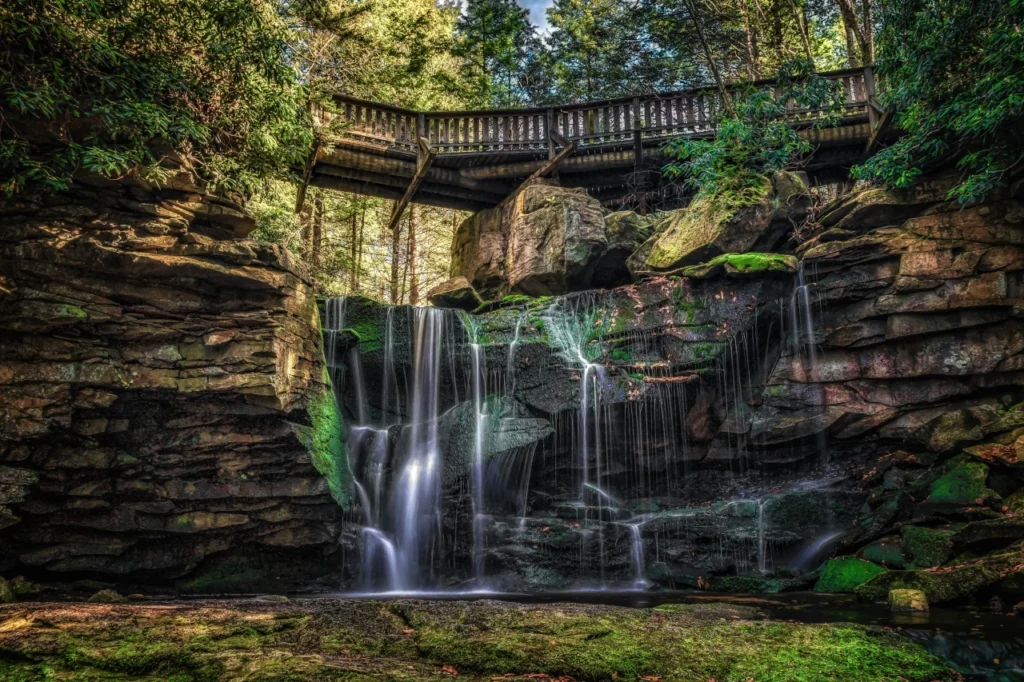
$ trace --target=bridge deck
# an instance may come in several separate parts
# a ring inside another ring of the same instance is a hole
[[[318,152],[310,174],[310,184],[368,195],[396,199],[402,197],[416,173],[421,139],[428,142],[433,156],[416,195],[417,202],[476,211],[499,204],[524,180],[555,156],[566,142],[572,143],[575,151],[556,167],[562,185],[583,187],[610,206],[627,198],[660,191],[660,167],[667,161],[661,148],[667,140],[679,137],[696,138],[713,137],[715,114],[721,107],[720,95],[715,89],[697,89],[591,103],[547,108],[450,112],[418,112],[343,96],[335,96],[337,112],[321,111],[319,117],[326,124],[340,117],[344,133]],[[823,180],[844,175],[849,166],[859,160],[873,132],[876,115],[873,105],[874,79],[870,67],[821,74],[842,84],[846,102],[838,127],[814,129],[811,125],[821,112],[792,109],[786,118],[819,148],[806,169]]]

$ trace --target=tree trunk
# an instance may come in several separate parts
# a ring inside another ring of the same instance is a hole
[[[312,215],[313,209],[309,202],[304,202],[299,217],[301,228],[301,243],[300,250],[303,260],[308,262],[310,257],[310,244],[312,237]]]
[[[397,305],[400,303],[399,296],[399,257],[401,242],[401,230],[402,220],[397,220],[391,234],[391,260],[390,287],[390,297],[392,305]],[[392,212],[397,208],[398,202],[397,200],[393,203]]]
[[[757,37],[751,19],[747,0],[740,0],[740,6],[743,17],[745,41],[745,55],[744,60],[747,73],[749,80],[754,81],[760,79],[760,68],[757,41]]]
[[[846,36],[848,55],[851,67],[863,67],[870,56],[866,31],[870,31],[870,25],[864,31],[860,26],[853,0],[836,0],[838,5],[843,22]],[[869,0],[865,0],[865,6],[870,7]]]
[[[415,222],[416,213],[415,209],[415,205],[410,207],[410,220],[408,240],[408,244],[407,263],[410,275],[409,292],[409,304],[415,306],[419,300],[419,286],[416,259],[417,255],[417,230]]]
[[[731,116],[735,116],[735,110],[721,75],[719,71],[712,52],[703,32],[702,26],[696,11],[696,0],[685,0],[704,52],[710,69],[712,73],[723,101],[724,105]]]
[[[863,16],[864,23],[863,26],[863,32],[865,40],[865,54],[864,52],[865,65],[874,65],[874,40],[873,33],[874,25],[873,21],[872,0],[862,0]]]
[[[358,221],[356,211],[352,210],[349,239],[349,293],[355,292],[357,284],[357,257]]]
[[[314,203],[312,233],[311,260],[311,266],[314,282],[318,281],[318,275],[323,235],[324,207],[323,196],[322,192],[318,192],[315,198]]]
[[[814,63],[813,51],[810,42],[804,12],[802,7],[798,7],[795,0],[788,0],[796,25],[797,25],[803,47],[807,58],[813,67]]]
[[[356,276],[355,285],[353,291],[359,292],[361,287],[362,268],[363,262],[364,234],[366,211],[366,204],[364,200],[361,206],[360,215],[360,220],[357,247],[356,266]]]

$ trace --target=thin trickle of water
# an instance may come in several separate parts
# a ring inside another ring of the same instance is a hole
[[[766,504],[766,500],[762,499],[757,499],[757,527],[758,549],[758,570],[763,575],[767,574],[767,547],[765,527],[765,518],[764,513]]]
[[[508,397],[514,396],[515,386],[515,366],[514,364],[516,347],[519,341],[522,326],[527,317],[526,311],[523,311],[517,316],[513,340],[509,344],[506,366],[505,385],[505,389],[504,393]]]
[[[628,525],[631,535],[631,556],[634,574],[634,588],[639,589],[645,588],[649,584],[646,578],[645,564],[643,542],[641,532],[642,521],[640,522],[632,523]]]
[[[469,315],[464,315],[462,319],[467,332],[470,337],[470,347],[472,359],[472,386],[474,422],[474,447],[471,485],[473,493],[473,555],[474,577],[478,583],[483,580],[484,568],[484,541],[486,517],[484,504],[485,498],[485,483],[483,457],[484,445],[484,434],[487,418],[485,411],[486,395],[486,363],[483,347],[478,343],[476,326]]]

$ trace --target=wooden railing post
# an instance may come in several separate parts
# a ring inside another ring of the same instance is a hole
[[[555,122],[554,111],[551,107],[546,110],[546,127],[548,150],[548,159],[554,159],[556,155],[555,143],[552,133],[555,132]]]
[[[875,83],[872,66],[866,66],[864,69],[864,76],[865,94],[867,102],[866,107],[869,119],[869,126],[871,131],[875,130],[878,123],[879,113],[875,107]]]
[[[428,132],[426,128],[426,117],[424,113],[418,113],[416,120],[416,136],[415,141],[417,144],[416,148],[419,150],[418,140],[425,138],[429,140]]]

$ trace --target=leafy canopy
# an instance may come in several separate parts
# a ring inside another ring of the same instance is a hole
[[[81,169],[119,177],[141,164],[158,176],[162,159],[170,158],[190,166],[219,190],[250,190],[262,176],[277,174],[301,160],[312,134],[303,119],[299,84],[287,61],[288,24],[275,1],[271,0],[10,0],[0,5],[0,192],[11,195],[36,182],[55,190],[67,187],[74,173]]]
[[[1005,182],[1024,157],[1024,0],[892,0],[882,4],[882,29],[878,37],[883,104],[895,113],[895,123],[905,135],[853,171],[858,178],[878,180],[897,188],[910,186],[921,174],[955,158],[964,175],[949,197],[964,203],[977,201]]]
[[[816,75],[807,60],[797,59],[783,64],[776,79],[778,93],[769,87],[759,89],[751,88],[737,97],[733,103],[735,114],[718,119],[715,139],[706,140],[677,138],[666,143],[665,148],[672,161],[664,169],[669,177],[682,179],[683,183],[704,196],[720,195],[736,206],[758,199],[768,177],[811,151],[811,146],[786,119],[791,110],[821,110],[823,115],[807,122],[811,126],[819,127],[835,124],[841,112],[844,96],[838,83]]]

